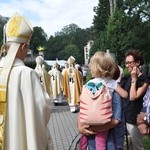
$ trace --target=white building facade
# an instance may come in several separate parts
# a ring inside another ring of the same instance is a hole
[[[88,65],[90,56],[90,50],[94,42],[95,41],[89,40],[91,41],[88,41],[86,46],[84,46],[84,61],[85,63],[83,64]]]

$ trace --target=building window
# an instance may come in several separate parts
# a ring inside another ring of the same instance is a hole
[[[88,59],[88,56],[90,55],[86,54],[86,59]]]

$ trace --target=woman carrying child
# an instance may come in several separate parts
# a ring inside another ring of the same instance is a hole
[[[121,97],[126,98],[128,95],[126,91],[121,88],[121,87],[116,80],[113,79],[115,71],[116,71],[116,65],[115,61],[113,57],[110,53],[106,53],[101,51],[98,51],[91,57],[89,65],[90,70],[92,77],[92,79],[85,84],[85,87],[90,88],[87,86],[91,85],[91,83],[96,85],[96,86],[102,83],[103,85],[108,87],[110,97],[112,100],[112,95],[115,90]],[[80,144],[80,150],[86,150],[88,146],[88,149],[91,150],[106,150],[106,144],[108,132],[110,128],[111,128],[119,122],[115,119],[111,119],[112,115],[110,117],[110,121],[100,125],[90,125],[86,123],[82,120],[82,107],[80,107],[80,111],[78,119],[78,128],[80,132],[83,136],[81,137]],[[81,100],[84,96],[83,90],[80,98]],[[93,94],[95,94],[97,89],[93,89]],[[82,99],[81,102],[82,104]]]

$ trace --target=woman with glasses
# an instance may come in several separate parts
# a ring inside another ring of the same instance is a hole
[[[127,128],[128,133],[131,138],[132,143],[131,148],[133,150],[144,150],[143,145],[143,137],[139,131],[138,127],[137,126],[137,116],[140,112],[142,108],[143,100],[144,95],[148,87],[150,82],[150,78],[142,73],[140,70],[140,66],[143,65],[144,61],[142,56],[139,50],[130,50],[126,52],[125,57],[125,65],[127,68],[130,74],[130,75],[125,84],[125,87],[129,94],[128,98],[126,102],[126,108],[125,113]]]

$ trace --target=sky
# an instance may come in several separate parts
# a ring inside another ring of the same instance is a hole
[[[100,0],[0,0],[0,15],[6,17],[10,17],[16,12],[17,12],[29,19],[33,27],[37,26],[42,28],[48,36],[52,35],[54,36],[56,31],[61,31],[63,27],[72,23],[73,23],[79,26],[80,28],[85,29],[91,26],[94,18],[95,12],[93,12],[93,8],[94,6],[98,6],[98,1]]]

